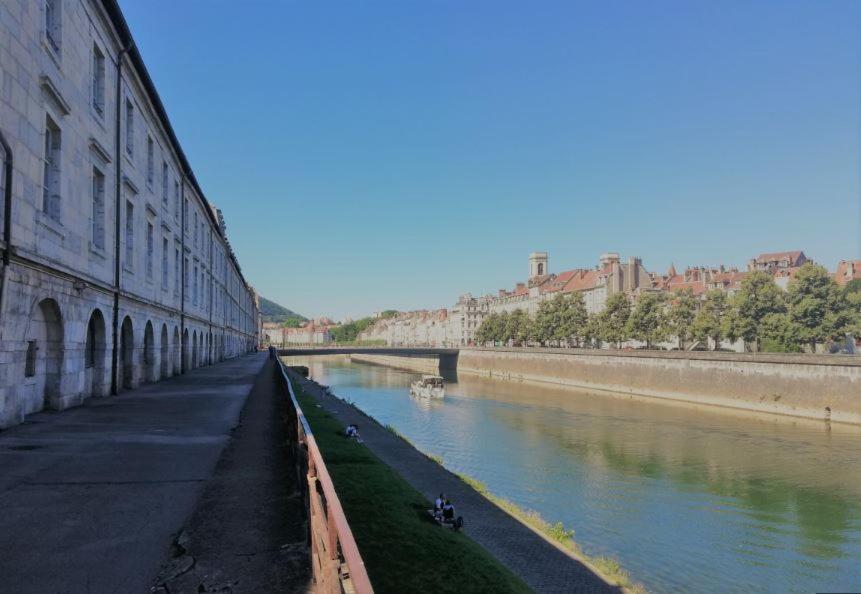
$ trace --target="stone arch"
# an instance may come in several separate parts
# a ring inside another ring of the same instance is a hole
[[[155,359],[156,355],[154,335],[154,330],[152,322],[149,319],[146,323],[144,332],[143,369],[144,373],[142,381],[149,382],[157,380],[156,373],[156,363]]]
[[[182,348],[182,368],[183,372],[189,371],[191,367],[191,348],[189,342],[190,341],[189,330],[186,328],[183,333]]]
[[[160,376],[162,379],[171,376],[171,362],[169,346],[169,335],[167,326],[164,322],[161,329],[160,344]]]
[[[51,298],[45,298],[38,302],[33,308],[25,335],[24,385],[28,387],[29,401],[26,412],[32,412],[46,408],[60,408],[61,400],[61,380],[62,376],[64,331],[61,311],[57,302]]]
[[[133,325],[130,317],[126,316],[122,322],[120,335],[119,364],[119,384],[124,389],[134,389],[136,381],[135,375],[134,336]]]
[[[173,336],[173,351],[172,355],[173,361],[173,374],[176,375],[180,374],[182,365],[181,360],[181,352],[182,354],[180,334],[178,326],[175,326]]]
[[[89,318],[85,340],[84,355],[84,396],[101,396],[105,394],[105,383],[106,329],[105,319],[100,309],[96,308],[92,312]]]
[[[193,369],[198,366],[198,355],[199,357],[198,348],[198,335],[195,329],[192,334],[192,355],[191,368]]]

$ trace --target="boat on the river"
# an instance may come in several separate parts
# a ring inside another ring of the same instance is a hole
[[[442,376],[423,375],[421,379],[412,383],[410,389],[410,393],[416,397],[425,398],[443,398],[445,393],[444,382]]]

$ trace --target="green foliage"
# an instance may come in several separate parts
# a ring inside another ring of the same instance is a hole
[[[515,344],[522,344],[529,340],[531,330],[531,320],[527,312],[521,309],[516,309],[507,316],[505,327],[505,340],[513,340]]]
[[[861,278],[851,280],[844,288],[844,291],[848,294],[856,293],[861,294]]]
[[[371,317],[366,317],[339,326],[333,327],[330,331],[333,341],[339,343],[349,343],[356,342],[358,334],[370,327],[376,320]]]
[[[260,296],[259,299],[260,312],[263,321],[285,325],[290,324],[296,324],[287,327],[297,327],[308,319],[272,301]]]
[[[713,289],[707,293],[694,318],[691,327],[691,335],[697,340],[704,342],[711,338],[715,343],[715,350],[719,347],[720,342],[724,336],[723,327],[723,322],[727,306],[726,293],[717,289]]]
[[[598,315],[598,337],[602,340],[620,347],[622,342],[628,338],[626,327],[631,313],[631,306],[625,294],[623,293],[615,293],[606,300],[604,309]]]
[[[498,342],[503,340],[503,336],[505,332],[505,321],[500,314],[493,312],[484,318],[476,332],[476,340],[481,344]]]
[[[791,321],[789,314],[785,313],[768,313],[763,319],[760,325],[761,339],[761,350],[764,352],[800,352],[801,350],[797,343],[797,328]]]
[[[754,271],[747,276],[742,283],[739,291],[735,296],[733,306],[737,313],[737,324],[734,329],[742,339],[748,342],[758,342],[762,335],[762,321],[768,314],[785,312],[784,298],[781,289],[776,285],[772,276],[764,271]]]
[[[640,295],[636,305],[627,320],[626,327],[626,338],[632,338],[645,342],[648,348],[652,347],[655,343],[665,339],[667,335],[667,319],[665,311],[666,296],[662,293],[647,292]]]
[[[585,303],[583,296],[580,292],[573,292],[567,295],[557,297],[560,301],[561,321],[558,332],[554,334],[554,338],[558,340],[572,341],[577,344],[584,340],[586,333],[586,328],[589,318]]]
[[[812,348],[830,338],[841,337],[853,324],[853,313],[845,292],[837,284],[825,268],[808,262],[799,269],[789,286],[786,298],[792,330],[791,343],[796,344],[808,344]]]
[[[693,322],[697,311],[697,301],[693,294],[692,290],[689,288],[682,291],[678,291],[670,298],[670,306],[667,316],[667,333],[676,336],[679,341],[679,348],[684,349],[687,341],[692,335]]]

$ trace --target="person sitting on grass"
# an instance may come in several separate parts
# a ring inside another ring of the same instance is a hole
[[[435,499],[434,506],[433,514],[436,519],[441,520],[442,518],[443,507],[445,500],[444,494],[440,493],[438,497]]]
[[[455,509],[453,505],[450,500],[446,499],[443,505],[442,510],[443,522],[448,523],[452,523],[454,519]]]
[[[454,530],[457,531],[463,527],[463,520],[462,516],[455,517],[455,509],[450,500],[446,499],[442,509],[442,523],[451,525]]]

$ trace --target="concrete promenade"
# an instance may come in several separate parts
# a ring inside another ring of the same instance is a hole
[[[539,593],[604,592],[619,592],[619,588],[610,586],[587,567],[534,532],[479,494],[450,472],[426,457],[413,447],[335,396],[325,395],[318,385],[292,374],[292,378],[299,381],[307,393],[317,399],[324,409],[332,413],[345,425],[355,423],[359,425],[365,445],[431,501],[441,491],[455,503],[458,514],[465,518],[465,532],[524,581],[531,588]]]
[[[58,413],[46,412],[33,415],[23,424],[0,433],[0,590],[7,592],[148,592],[171,554],[172,542],[191,516],[229,440],[254,383],[266,363],[266,354],[254,354],[197,370],[109,398],[89,400],[84,406]],[[272,413],[264,399],[250,415],[257,417]]]

